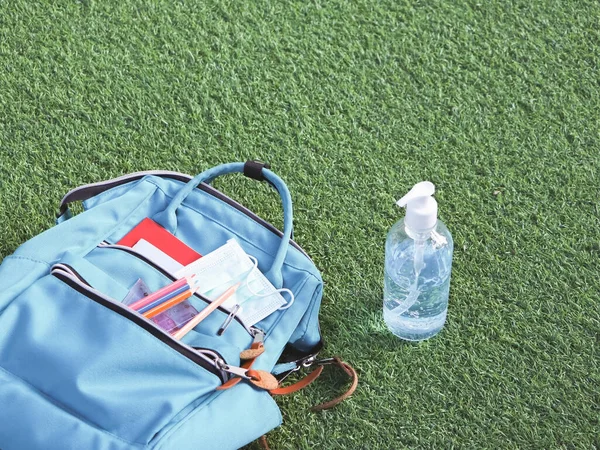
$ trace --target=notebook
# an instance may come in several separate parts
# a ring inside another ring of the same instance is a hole
[[[149,218],[145,218],[120,240],[117,244],[133,248],[142,239],[166,254],[172,259],[185,266],[201,258],[200,254],[188,246],[161,226]]]

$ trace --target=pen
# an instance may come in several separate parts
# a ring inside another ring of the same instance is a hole
[[[219,297],[213,301],[197,315],[183,326],[183,327],[174,333],[173,336],[175,339],[179,340],[183,337],[203,320],[212,312],[216,309],[235,293],[241,283],[236,284],[228,289]]]
[[[234,308],[232,310],[219,329],[217,333],[218,336],[221,336],[230,324],[234,318],[241,308],[239,304],[236,304]]]

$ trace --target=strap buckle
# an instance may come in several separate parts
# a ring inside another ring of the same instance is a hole
[[[335,363],[335,358],[329,358],[317,359],[316,355],[311,355],[297,362],[295,367],[290,370],[281,377],[279,379],[280,384],[287,378],[291,375],[303,369],[306,369],[316,365],[317,366],[323,366]]]
[[[323,366],[332,364],[336,362],[336,359],[332,357],[330,358],[325,358],[317,360],[312,361],[311,366],[314,365]]]
[[[344,362],[338,357],[318,359],[314,356],[309,356],[302,361],[297,363],[297,366],[289,371],[279,382],[280,386],[284,378],[302,368],[307,367],[318,366],[313,370],[303,379],[291,385],[270,390],[272,395],[286,395],[300,390],[309,385],[319,377],[324,369],[324,365],[333,365],[341,368],[350,379],[351,384],[347,391],[341,395],[329,401],[322,403],[311,408],[312,411],[318,411],[332,408],[352,395],[356,389],[358,381],[358,376],[355,370],[348,364]]]

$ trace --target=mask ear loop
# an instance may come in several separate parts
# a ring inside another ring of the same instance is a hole
[[[289,294],[290,298],[290,300],[284,305],[278,308],[278,310],[285,310],[289,308],[294,303],[295,299],[295,297],[293,293],[290,289],[285,288],[281,288],[275,291],[281,294],[285,292]]]
[[[248,275],[246,279],[246,287],[254,296],[259,297],[267,297],[273,294],[272,293],[262,294],[259,292],[255,292],[250,286],[250,281],[249,279],[255,269],[258,270],[258,260],[254,257],[248,254],[248,256],[253,262],[253,267]],[[286,288],[281,288],[274,291],[281,294],[286,293],[290,296],[290,300],[286,302],[286,304],[281,306],[276,310],[285,310],[289,308],[293,304],[295,300],[295,296],[291,290]]]

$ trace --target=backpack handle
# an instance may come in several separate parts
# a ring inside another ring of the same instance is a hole
[[[270,269],[265,274],[277,289],[283,286],[282,268],[289,245],[293,228],[293,213],[291,195],[283,180],[270,170],[263,166],[259,174],[277,190],[282,200],[284,219],[283,236]],[[186,184],[173,198],[167,208],[155,216],[154,220],[170,232],[174,234],[177,227],[177,219],[176,212],[183,202],[198,185],[203,182],[209,184],[216,178],[223,175],[234,173],[247,173],[247,164],[241,163],[223,164],[209,169],[199,174]],[[252,178],[261,179],[261,178],[252,176]]]

